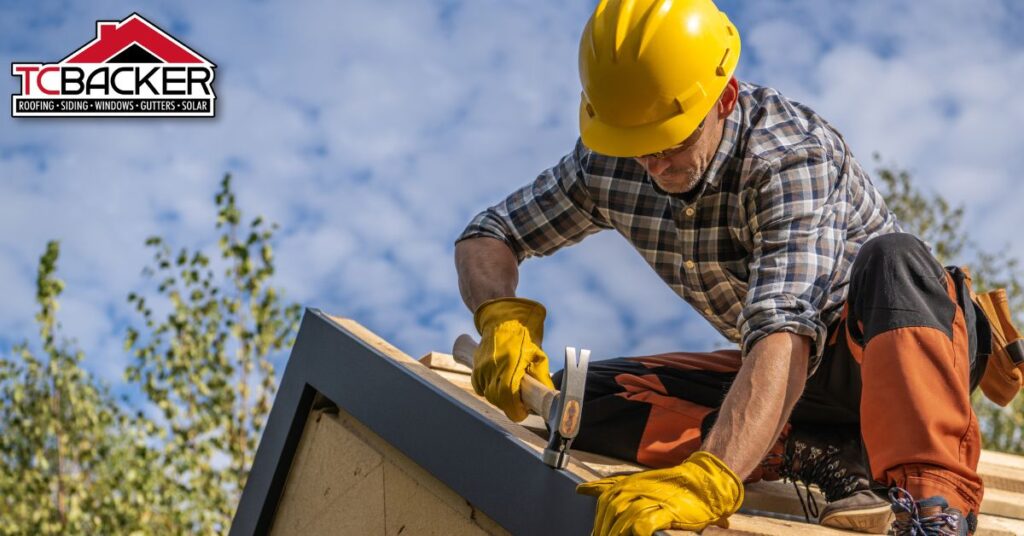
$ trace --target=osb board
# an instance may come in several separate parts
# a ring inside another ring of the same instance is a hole
[[[274,520],[271,534],[378,535],[453,535],[462,536],[505,535],[506,531],[348,414],[336,408],[331,410],[314,410],[307,421]]]

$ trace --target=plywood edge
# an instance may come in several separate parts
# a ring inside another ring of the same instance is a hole
[[[457,385],[441,375],[446,371],[435,371],[409,356],[367,328],[352,319],[327,315],[328,319],[347,331],[364,343],[374,348],[397,364],[451,397],[467,408],[472,410],[491,423],[500,428],[521,445],[536,453],[539,464],[540,455],[546,446],[546,439],[509,420],[504,414],[473,393],[471,386]],[[571,460],[566,472],[583,481],[593,480],[601,477],[589,468]]]
[[[1014,519],[999,516],[989,515],[983,515],[978,517],[978,526],[974,536],[1019,536],[1024,535],[1024,520]]]
[[[1024,457],[1005,453],[990,451],[982,451],[977,472],[983,480],[987,489],[998,489],[1018,493],[1024,493]]]
[[[980,510],[982,514],[990,514],[1005,517],[1024,520],[1024,494],[1010,492],[1005,490],[997,489],[986,489]]]
[[[434,370],[438,370],[462,374],[468,376],[472,373],[472,369],[456,361],[452,355],[440,352],[432,351],[419,359],[418,361],[425,366]]]
[[[702,532],[702,536],[712,536],[718,534],[761,536],[776,536],[782,534],[790,536],[850,536],[857,533],[816,525],[801,522],[780,520],[761,516],[735,515],[729,518],[729,529],[724,529],[712,526]]]
[[[537,422],[532,422],[531,430],[510,421],[502,413],[474,394],[469,379],[469,370],[454,362],[448,363],[449,354],[434,351],[417,361],[357,322],[346,318],[327,316],[330,320],[362,342],[385,356],[508,433],[509,437],[539,454],[544,448],[543,430],[537,428]],[[777,534],[781,532],[800,534],[837,534],[841,532],[814,525],[750,515],[736,514],[733,518],[731,533],[748,534]],[[783,483],[763,483],[769,485],[748,487],[748,502],[744,504],[746,509],[761,511],[766,504],[775,504],[771,509],[789,515],[801,512],[795,496]],[[568,472],[581,481],[593,480],[612,473],[644,470],[644,467],[575,451]],[[1001,483],[991,476],[994,487],[990,503],[998,505],[996,511],[982,507],[983,514],[998,513],[1004,516],[1024,517],[1024,496],[1001,488],[1012,485],[1016,480]],[[985,451],[982,455],[982,463],[979,472],[983,474],[1011,476],[1022,466],[1020,457]],[[982,515],[978,534],[1004,534],[1003,530],[1008,526],[1015,530],[1016,519]],[[706,534],[712,534],[719,529],[709,528]],[[671,532],[675,534],[688,534],[685,532]]]
[[[1024,457],[990,451],[982,451],[978,471],[986,485],[986,493],[981,508],[981,513],[1016,519],[1024,519]],[[761,482],[748,487],[747,499],[744,504],[745,509],[774,512],[798,516],[804,515],[792,486],[779,482]],[[645,467],[589,453],[575,451],[572,458],[603,477],[611,474],[643,470]],[[439,352],[432,352],[420,359],[429,367],[435,368],[445,380],[466,391],[473,393],[468,378],[469,370],[463,367],[462,371],[449,367],[447,359],[451,359],[450,355]],[[813,487],[812,491],[819,504],[824,504],[824,499]],[[536,433],[541,432],[534,423],[530,428]],[[483,404],[487,404],[483,398],[477,397]]]

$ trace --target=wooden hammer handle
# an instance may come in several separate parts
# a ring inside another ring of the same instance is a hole
[[[559,392],[549,388],[528,374],[526,374],[521,383],[520,392],[522,401],[527,408],[546,420],[550,417],[550,408]],[[474,354],[479,344],[470,336],[462,333],[454,342],[452,355],[456,361],[472,369],[474,365]]]

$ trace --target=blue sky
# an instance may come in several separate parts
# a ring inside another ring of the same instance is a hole
[[[218,117],[211,120],[16,120],[0,113],[0,353],[24,338],[34,339],[34,269],[48,239],[62,240],[61,276],[68,282],[60,314],[66,330],[86,352],[88,368],[115,385],[129,359],[121,348],[126,323],[134,320],[124,297],[145,284],[140,270],[150,256],[142,241],[156,233],[179,245],[213,246],[213,196],[223,172],[233,172],[242,209],[280,222],[277,283],[290,299],[362,322],[413,356],[447,348],[458,333],[472,331],[471,316],[460,303],[452,257],[452,242],[471,217],[558,160],[575,143],[579,88],[575,50],[593,1],[516,1],[128,2],[99,0],[86,2],[0,2],[0,57],[5,61],[55,61],[94,37],[96,19],[120,19],[137,10],[217,64]],[[1010,0],[825,2],[772,0],[763,2],[721,2],[745,39],[738,77],[774,87],[817,110],[839,128],[868,169],[873,152],[912,171],[918,181],[967,206],[967,221],[976,239],[990,249],[1009,245],[1024,254],[1019,205],[1024,198],[1022,135],[1024,101],[1015,94],[1024,79],[1024,4]],[[550,308],[546,347],[586,346],[599,358],[685,349],[706,349],[726,345],[615,233],[602,233],[544,260],[528,260],[521,268],[520,294],[543,301]],[[19,79],[8,77],[6,93],[15,93]]]

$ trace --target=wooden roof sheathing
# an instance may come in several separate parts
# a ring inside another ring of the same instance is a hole
[[[556,471],[543,464],[540,457],[546,443],[540,419],[530,418],[524,426],[507,421],[504,415],[471,392],[467,372],[444,354],[433,353],[417,361],[352,320],[328,316],[319,310],[307,310],[230,531],[232,535],[269,534],[309,416],[314,414],[314,400],[328,400],[384,442],[511,534],[589,534],[594,515],[594,499],[574,493],[576,484],[617,472],[643,470],[640,466],[575,450],[568,470]],[[748,485],[743,510],[730,518],[731,528],[709,527],[703,534],[796,535],[856,534],[803,523],[799,505],[791,485],[775,482]],[[977,535],[1024,535],[1024,458],[985,452],[979,470],[988,485]]]

